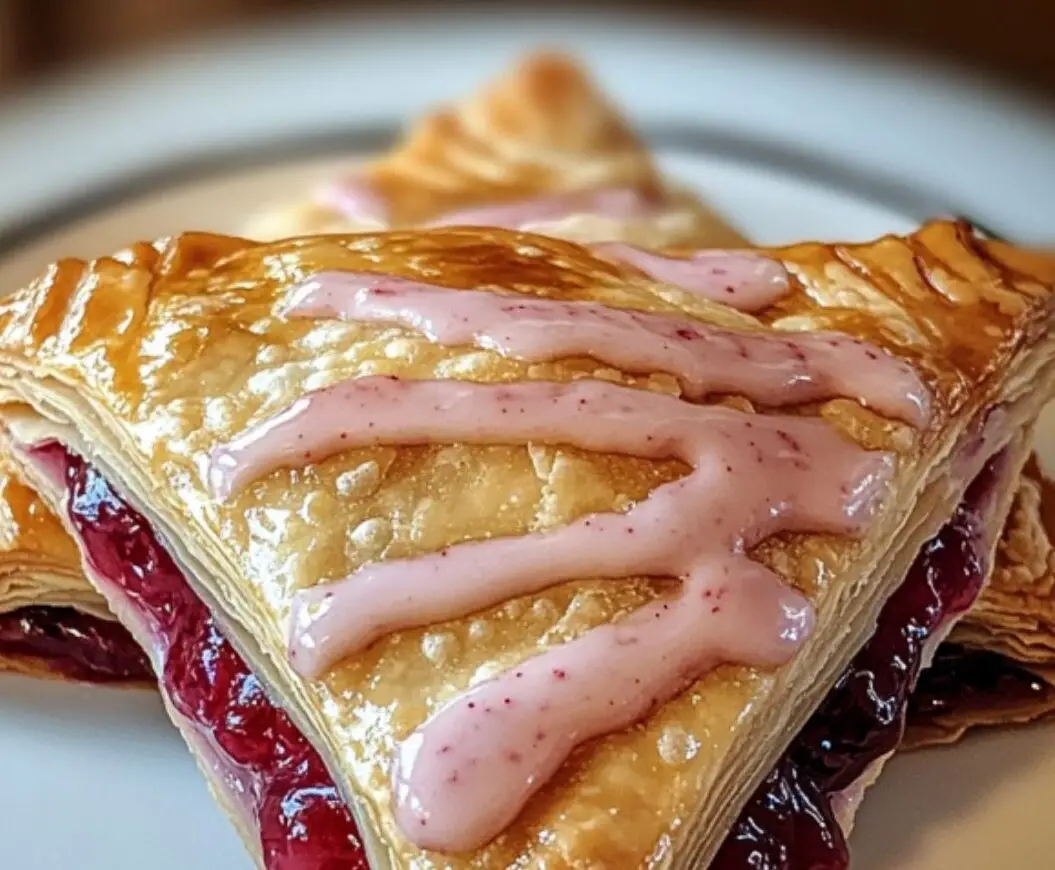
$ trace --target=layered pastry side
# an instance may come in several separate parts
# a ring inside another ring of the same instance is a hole
[[[986,531],[1024,454],[1020,438],[1054,388],[1047,320],[1055,263],[977,239],[962,225],[935,224],[906,239],[728,255],[718,267],[739,278],[722,303],[689,280],[716,267],[684,255],[663,281],[603,251],[503,230],[451,229],[300,240],[264,245],[196,234],[88,264],[67,261],[0,307],[0,382],[34,410],[4,413],[22,467],[77,537],[94,585],[151,656],[167,703],[218,795],[264,866],[291,868],[364,862],[353,814],[372,866],[698,866],[714,858],[731,826],[738,848],[745,819],[775,832],[788,819],[753,816],[752,793],[770,771],[795,794],[821,794],[835,819],[847,785],[897,744],[906,696],[929,646],[979,592],[990,547]],[[896,727],[879,727],[856,686],[869,678],[889,688]]]
[[[215,774],[251,798],[233,810],[258,832],[263,867],[295,870],[322,866],[370,869],[350,815],[320,759],[288,719],[270,700],[155,538],[149,526],[90,466],[54,442],[33,448],[35,461],[67,495],[67,511],[98,581],[120,587],[148,627],[165,695],[182,731],[203,750]],[[903,585],[882,610],[876,631],[742,813],[712,868],[835,868],[849,866],[844,831],[848,824],[840,799],[874,761],[897,747],[909,692],[928,642],[937,630],[969,606],[980,589],[988,557],[985,530],[1000,527],[991,518],[999,492],[1012,475],[1013,456],[1002,451],[973,482],[952,520],[921,552]]]
[[[103,598],[84,580],[76,545],[57,519],[32,488],[19,478],[13,465],[6,460],[0,464],[0,669],[36,676],[58,677],[88,682],[146,684],[153,676],[141,649],[123,627],[113,619]]]
[[[975,609],[958,629],[953,639],[962,645],[987,649],[1042,669],[1055,663],[1055,524],[1055,485],[1042,468],[1035,455],[1030,460],[1022,476],[1011,514],[1000,547],[999,560],[992,584]]]
[[[906,744],[913,747],[955,741],[972,727],[1028,722],[1055,712],[1055,489],[1035,456],[1030,459],[1019,482],[1010,513],[1001,538],[992,580],[974,608],[958,623],[948,643],[940,649],[930,669],[925,672],[912,698]]]

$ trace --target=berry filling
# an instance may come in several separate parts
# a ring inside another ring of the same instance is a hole
[[[940,647],[930,667],[924,671],[911,695],[908,714],[908,727],[924,727],[947,718],[969,719],[996,712],[1014,716],[1015,711],[1032,711],[1055,708],[1055,687],[1026,668],[997,653],[946,643]]]
[[[153,672],[143,651],[119,623],[90,615],[69,607],[29,606],[0,615],[0,657],[34,659],[56,674],[78,681],[100,683],[139,682],[153,681]]]

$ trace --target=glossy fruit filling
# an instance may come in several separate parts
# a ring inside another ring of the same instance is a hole
[[[829,695],[746,805],[713,864],[711,870],[841,870],[849,866],[849,851],[834,810],[839,793],[850,787],[867,768],[899,745],[904,731],[909,697],[923,665],[928,639],[950,619],[968,609],[979,594],[987,572],[986,534],[987,512],[995,486],[1003,472],[1003,457],[994,457],[969,488],[961,505],[943,529],[924,546],[901,586],[880,613],[875,634],[845,670]]]
[[[1038,711],[1055,709],[1055,687],[1019,664],[997,653],[946,643],[941,646],[930,667],[925,670],[911,695],[908,713],[908,727],[927,727],[951,717],[955,719],[978,717],[997,712],[1013,716],[1016,711]]]
[[[96,617],[69,607],[31,606],[0,614],[0,657],[31,659],[57,674],[78,681],[101,683],[140,682],[153,681],[153,672],[145,655],[126,630],[117,622]]]
[[[152,644],[153,659],[162,686],[178,716],[206,745],[223,778],[244,785],[244,793],[232,795],[258,827],[263,865],[271,870],[370,870],[352,818],[321,759],[283,711],[271,702],[259,681],[224,636],[210,614],[156,538],[148,522],[120,498],[96,470],[55,442],[33,448],[34,458],[57,479],[64,480],[68,494],[68,513],[92,572],[133,609]]]

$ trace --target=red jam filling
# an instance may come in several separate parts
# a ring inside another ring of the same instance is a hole
[[[843,870],[849,866],[849,849],[833,811],[833,796],[851,785],[874,762],[899,746],[904,731],[909,698],[923,665],[926,641],[944,622],[968,609],[979,594],[986,574],[985,531],[987,503],[1002,469],[1002,457],[994,457],[970,487],[960,507],[942,530],[924,546],[900,588],[887,602],[878,619],[876,632],[840,677],[832,691],[746,805],[710,868],[717,870]]]
[[[256,819],[264,865],[269,870],[370,870],[353,819],[318,754],[279,707],[272,703],[256,677],[220,631],[213,618],[159,542],[148,522],[121,499],[93,467],[54,442],[34,448],[34,456],[64,477],[68,492],[68,513],[92,570],[119,589],[141,618],[154,640],[161,683],[173,706],[210,746],[216,759],[250,786],[239,797]]]
[[[56,674],[78,681],[98,683],[154,682],[153,672],[145,655],[129,634],[119,623],[90,615],[69,607],[31,606],[0,614],[0,657],[29,658],[41,663]]]
[[[1040,708],[1055,709],[1055,687],[1017,663],[997,653],[946,643],[941,646],[930,667],[924,671],[911,696],[908,713],[908,727],[924,726],[950,715],[962,716],[995,711],[1036,710]]]

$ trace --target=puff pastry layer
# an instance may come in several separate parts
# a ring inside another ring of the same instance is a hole
[[[1042,666],[1055,665],[1055,553],[1052,541],[1055,534],[1055,492],[1034,457],[1022,477],[1012,510],[1000,544],[998,563],[989,588],[953,636],[956,641],[1000,653],[1017,661]]]
[[[98,616],[110,614],[103,598],[84,582],[76,546],[66,533],[57,517],[47,509],[35,491],[20,478],[13,463],[5,458],[0,463],[0,586],[0,613],[31,606],[77,607]]]
[[[57,518],[38,495],[20,476],[4,445],[0,447],[0,635],[0,669],[35,676],[103,682],[129,682],[146,684],[151,675],[144,657],[128,633],[115,622],[105,601],[90,585],[84,577],[77,548]]]
[[[1022,476],[998,547],[992,579],[975,606],[954,629],[949,647],[939,654],[933,670],[924,676],[910,712],[906,748],[953,742],[973,727],[1025,723],[1055,712],[1055,629],[1053,599],[1053,486],[1043,473],[1035,456],[1031,458]]]

